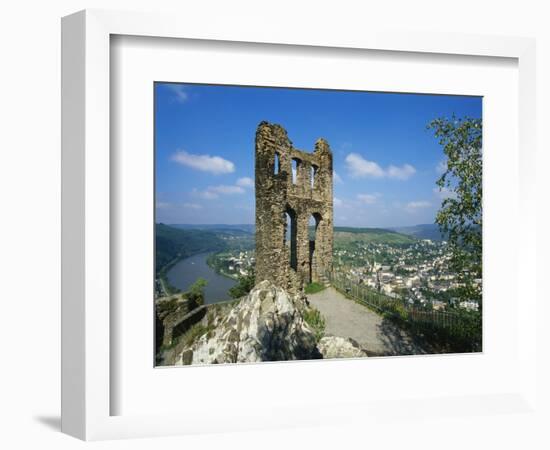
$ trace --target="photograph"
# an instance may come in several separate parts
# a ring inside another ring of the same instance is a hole
[[[211,84],[158,81],[154,83],[154,273],[150,282],[154,283],[155,366],[177,366],[469,353],[482,353],[483,282],[482,271],[483,97],[477,96]]]

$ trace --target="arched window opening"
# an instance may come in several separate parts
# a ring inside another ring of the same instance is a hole
[[[321,216],[317,213],[313,213],[309,218],[308,226],[309,248],[309,282],[318,281],[318,269],[319,265],[317,261],[317,257],[315,249],[316,247],[317,230],[321,221]]]
[[[315,184],[315,178],[317,174],[319,168],[315,165],[311,165],[310,176],[310,181],[312,190],[313,189]]]
[[[296,185],[299,175],[300,168],[301,164],[301,160],[297,159],[298,158],[293,158],[292,161],[292,183]]]
[[[274,173],[275,175],[279,174],[280,170],[280,157],[278,153],[275,153],[274,162]]]
[[[308,232],[309,240],[311,241],[315,241],[317,228],[318,224],[316,219],[313,214],[309,216],[308,228]]]
[[[296,213],[288,206],[285,213],[285,230],[284,241],[285,245],[288,249],[289,253],[289,264],[292,269],[297,270],[297,226]]]

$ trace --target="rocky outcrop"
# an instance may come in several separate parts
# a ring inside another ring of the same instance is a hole
[[[321,339],[318,344],[318,348],[324,359],[341,358],[353,358],[366,357],[367,353],[362,349],[357,342],[350,338],[346,338],[335,336],[328,336]]]
[[[317,340],[315,331],[304,319],[304,313],[308,307],[300,294],[292,295],[268,281],[263,281],[234,306],[223,309],[214,318],[210,313],[201,326],[201,331],[193,341],[178,347],[169,359],[169,364],[183,365],[192,364],[209,364],[299,360],[331,358],[367,357],[365,352],[354,340],[333,336],[327,336]]]
[[[223,317],[217,318],[208,331],[196,339],[194,343],[180,351],[175,360],[175,364],[198,364],[301,360],[323,358],[318,350],[314,332],[303,319],[302,313],[307,306],[300,295],[292,296],[282,289],[267,281],[262,281],[256,287]]]

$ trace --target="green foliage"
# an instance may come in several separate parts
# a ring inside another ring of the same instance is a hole
[[[455,345],[465,352],[471,351],[478,352],[482,350],[482,314],[478,311],[470,311],[463,309],[458,309],[457,314],[459,318],[455,327],[452,328]]]
[[[452,326],[448,327],[444,327],[436,322],[424,321],[409,321],[404,323],[404,327],[410,331],[413,335],[420,337],[433,345],[441,351],[456,353],[480,352],[482,349],[482,323],[481,314],[477,311],[469,311],[462,309],[458,309]]]
[[[192,300],[197,306],[204,305],[204,289],[207,285],[207,281],[202,278],[198,278],[190,287],[186,294],[188,298]]]
[[[157,303],[156,306],[157,314],[160,316],[164,316],[173,313],[180,305],[180,301],[178,296],[174,296],[167,300]]]
[[[383,314],[384,316],[393,320],[399,323],[405,323],[409,319],[409,315],[407,310],[405,306],[400,302],[394,301],[392,302],[387,302],[384,306]]]
[[[450,120],[441,117],[431,122],[428,126],[439,140],[447,158],[445,171],[437,181],[439,188],[449,194],[443,201],[436,218],[442,232],[447,235],[452,252],[451,269],[457,273],[459,281],[462,285],[460,295],[461,300],[478,300],[481,309],[481,284],[474,281],[482,278],[482,120],[469,118],[459,119],[454,118]]]
[[[208,328],[203,325],[203,324],[199,322],[193,326],[183,334],[178,343],[182,343],[186,346],[190,346],[200,337],[209,332]]]
[[[253,288],[255,284],[255,275],[254,270],[245,276],[239,276],[237,284],[230,288],[228,292],[231,297],[237,299],[242,297],[248,294]]]
[[[308,284],[305,288],[305,293],[308,294],[314,294],[323,290],[327,287],[326,286],[320,283],[316,282],[313,282]]]
[[[321,315],[320,311],[313,307],[309,307],[304,311],[303,316],[304,320],[314,332],[315,338],[317,342],[323,337],[325,332],[326,324],[324,317]]]

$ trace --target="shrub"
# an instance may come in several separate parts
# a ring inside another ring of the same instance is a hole
[[[195,282],[189,289],[186,293],[187,297],[192,301],[198,306],[203,305],[204,303],[204,289],[207,285],[207,281],[202,278],[198,278]]]
[[[436,322],[424,321],[401,321],[399,324],[403,326],[413,334],[422,338],[442,351],[456,353],[461,353],[478,352],[482,350],[482,323],[481,314],[476,311],[457,310],[455,313],[456,317],[452,326],[444,326]]]
[[[317,342],[323,337],[325,332],[326,324],[325,320],[321,314],[316,308],[310,307],[305,310],[303,314],[304,321],[310,326],[314,332],[315,338]]]
[[[240,276],[236,285],[230,288],[228,292],[231,297],[235,299],[241,298],[249,293],[253,288],[255,284],[255,275],[253,271],[245,276]]]
[[[189,330],[185,332],[181,339],[185,346],[189,346],[193,344],[197,339],[208,332],[208,328],[200,323],[196,323],[198,324],[193,325]]]
[[[409,314],[408,314],[407,310],[403,304],[399,302],[388,302],[386,311],[387,311],[389,316],[394,320],[400,323],[406,322],[409,318]]]

